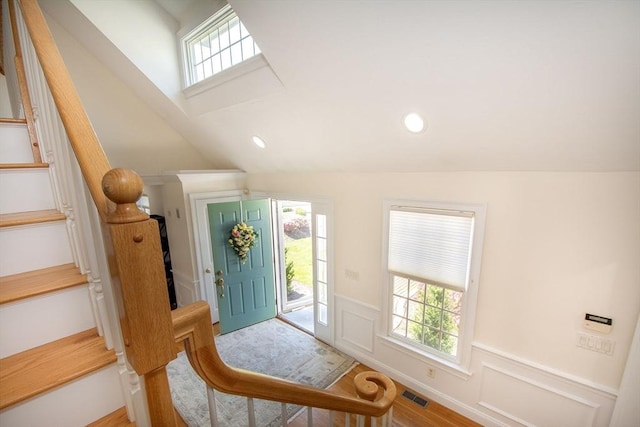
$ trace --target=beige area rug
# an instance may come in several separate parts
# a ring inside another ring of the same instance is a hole
[[[269,375],[321,388],[327,388],[348,372],[357,364],[354,359],[317,340],[305,333],[277,319],[273,319],[224,335],[215,337],[216,346],[221,357],[228,365]],[[184,352],[167,366],[172,395],[175,407],[187,424],[191,427],[211,426],[205,384],[192,369]],[[248,425],[246,398],[215,392],[217,417],[221,427],[239,427]],[[257,427],[269,427],[281,425],[282,407],[280,403],[254,399]],[[287,405],[287,418],[293,417],[301,408],[295,405]]]

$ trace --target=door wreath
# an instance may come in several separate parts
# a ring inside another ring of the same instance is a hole
[[[253,227],[248,225],[244,222],[240,222],[233,227],[230,232],[230,237],[228,242],[240,259],[242,264],[246,262],[251,248],[256,245],[256,241],[259,235],[254,231]]]

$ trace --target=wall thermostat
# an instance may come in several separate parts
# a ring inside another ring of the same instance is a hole
[[[612,326],[612,320],[613,319],[587,313],[585,315],[584,324],[583,322],[585,328],[588,329],[603,333],[610,333]]]

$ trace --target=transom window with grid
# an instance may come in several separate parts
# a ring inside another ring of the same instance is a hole
[[[445,360],[459,364],[465,343],[471,343],[466,325],[473,322],[470,318],[475,310],[475,292],[469,292],[472,279],[476,274],[472,269],[472,260],[475,252],[474,241],[477,217],[476,211],[397,205],[389,205],[387,209],[388,215],[388,267],[390,293],[389,336],[393,337]]]
[[[192,85],[210,77],[261,53],[259,48],[234,11],[227,5],[195,31],[185,37],[184,42],[187,67],[187,85]]]

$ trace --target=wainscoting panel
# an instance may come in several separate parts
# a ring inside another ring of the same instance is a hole
[[[336,294],[336,347],[360,361],[402,383],[416,392],[484,425],[497,427],[518,426],[608,427],[616,400],[617,391],[548,367],[478,343],[473,344],[469,371],[459,371],[443,364],[424,353],[415,352],[388,339],[381,327],[383,314],[379,308]],[[435,373],[431,378],[426,372],[433,369]]]
[[[337,323],[338,339],[356,347],[369,353],[374,353],[375,319],[379,317],[379,312],[374,308],[367,306],[345,297],[337,296]],[[367,308],[366,312],[363,308]]]
[[[556,389],[494,366],[485,364],[482,375],[479,405],[502,415],[516,423],[529,426],[547,426],[556,425],[558,421],[557,414],[563,413],[562,425],[581,427],[593,426],[599,405],[585,400],[577,396],[569,394],[560,389]]]
[[[198,293],[199,281],[195,281],[186,275],[174,270],[173,273],[176,296],[178,307],[182,307],[195,302],[200,299]]]
[[[342,328],[341,339],[342,339],[364,350],[372,353],[374,349],[373,346],[374,332],[374,323],[373,319],[369,319],[354,313],[346,312],[342,312]]]

